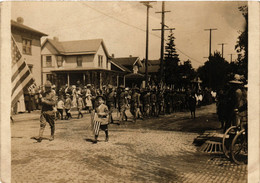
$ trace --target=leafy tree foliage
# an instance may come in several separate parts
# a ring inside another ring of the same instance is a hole
[[[237,45],[236,43],[235,48],[237,52],[238,53],[239,53],[238,61],[237,65],[238,65],[237,71],[236,73],[244,75],[247,79],[248,71],[248,7],[246,6],[241,6],[240,8],[239,6],[239,11],[241,11],[243,16],[245,19],[245,23],[244,30],[239,32],[241,33],[240,34],[238,38]]]
[[[180,61],[178,56],[179,56],[176,51],[175,44],[174,42],[175,38],[172,31],[168,37],[168,43],[166,43],[165,50],[165,65],[164,63],[165,83],[168,85],[175,84],[176,86],[179,82],[179,70],[178,66]]]
[[[213,56],[210,56],[208,60],[204,63],[204,65],[198,68],[198,76],[202,79],[203,83],[204,86],[207,87],[214,89],[212,90],[217,90],[223,87],[227,83],[230,78],[229,79],[230,66],[228,62],[221,56],[220,52],[214,52]]]

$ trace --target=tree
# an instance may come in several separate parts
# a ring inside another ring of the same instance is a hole
[[[203,83],[202,84],[206,87],[212,88],[213,90],[217,90],[223,87],[228,81],[229,77],[229,68],[230,70],[229,63],[221,56],[220,52],[214,52],[213,56],[210,56],[208,60],[208,61],[205,62],[204,65],[198,68],[198,76],[202,79]]]
[[[191,85],[191,81],[195,78],[196,74],[195,70],[194,69],[191,64],[191,61],[189,60],[185,61],[184,62],[184,63],[180,65],[179,66],[180,81],[179,85],[184,88],[186,88],[190,86]]]
[[[175,44],[174,42],[175,38],[172,31],[171,31],[169,36],[168,37],[168,43],[166,43],[165,50],[165,61],[164,67],[165,79],[165,83],[168,85],[174,84],[176,87],[180,87],[176,85],[180,84],[179,83],[180,78],[179,77],[179,70],[178,66],[180,61],[179,58],[179,56],[176,51]]]
[[[237,45],[236,43],[235,48],[237,52],[238,54],[239,52],[238,63],[238,68],[237,73],[240,74],[244,75],[247,79],[248,77],[248,7],[246,6],[242,6],[238,8],[242,13],[243,16],[245,20],[245,24],[244,29],[243,31],[240,31],[240,34],[238,38]]]

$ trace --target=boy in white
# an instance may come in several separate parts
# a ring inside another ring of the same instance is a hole
[[[59,97],[57,104],[57,110],[59,114],[61,120],[63,120],[63,115],[64,103],[61,97]]]

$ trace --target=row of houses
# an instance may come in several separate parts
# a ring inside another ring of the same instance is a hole
[[[14,38],[21,53],[35,79],[36,85],[42,85],[47,79],[59,87],[66,84],[71,85],[75,85],[79,81],[83,84],[93,84],[97,87],[101,87],[103,85],[111,84],[115,86],[123,85],[127,87],[131,87],[134,85],[141,86],[145,79],[144,73],[145,73],[144,61],[137,57],[130,56],[121,58],[116,58],[113,54],[109,54],[103,39],[76,40],[68,41],[60,41],[56,36],[52,39],[46,38],[44,42],[41,45],[41,38],[48,35],[25,25],[22,18],[18,17],[17,21],[11,20],[11,31],[13,38]],[[156,74],[159,68],[159,60],[148,61],[148,72],[151,79],[156,79]]]

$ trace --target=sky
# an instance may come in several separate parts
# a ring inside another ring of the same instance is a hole
[[[27,2],[12,2],[11,17],[14,21],[19,17],[23,17],[24,24],[35,29],[48,34],[48,38],[58,37],[60,41],[95,39],[102,38],[110,55],[113,54],[117,57],[137,56],[142,59],[145,58],[146,39],[146,7],[138,1],[126,2],[128,1],[97,2],[89,1],[67,2]],[[234,1],[225,2],[223,1],[207,2],[199,1],[195,2],[165,1],[165,10],[172,11],[165,14],[165,23],[168,27],[174,28],[175,44],[181,61],[190,60],[194,69],[204,64],[209,54],[209,31],[203,30],[210,28],[217,28],[217,30],[212,32],[212,53],[217,50],[221,52],[221,47],[220,43],[227,43],[224,46],[224,58],[230,62],[230,54],[234,54],[232,59],[235,60],[237,56],[234,48],[239,35],[239,31],[243,31],[245,22],[241,12],[239,12],[238,7],[246,4],[248,2]],[[161,36],[161,32],[151,30],[161,28],[161,14],[156,12],[161,11],[162,2],[153,2],[149,12],[149,59],[160,59]],[[165,31],[165,40],[169,34],[169,31]],[[43,42],[46,37],[41,39]]]

